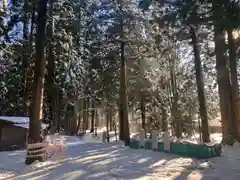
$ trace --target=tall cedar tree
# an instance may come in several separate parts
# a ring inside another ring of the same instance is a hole
[[[29,144],[33,143],[37,143],[41,142],[41,124],[42,116],[41,118],[42,106],[42,98],[44,86],[44,81],[45,59],[44,53],[45,45],[45,32],[46,20],[47,4],[47,0],[39,0],[38,3],[38,8],[37,23],[36,48],[36,57],[35,68],[32,97],[30,115],[30,123],[28,141]],[[26,164],[30,164],[37,160],[43,160],[41,156],[38,156],[34,157],[27,157],[26,160]]]

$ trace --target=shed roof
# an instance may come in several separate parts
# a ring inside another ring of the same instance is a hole
[[[6,121],[13,124],[15,126],[27,129],[29,128],[29,117],[25,117],[9,116],[0,116],[0,121]],[[44,129],[49,125],[47,124],[41,123],[41,128]]]
[[[27,124],[13,124],[14,126],[23,128],[28,129],[29,129],[29,123],[25,123]],[[41,128],[43,129],[47,128],[48,125],[43,123],[41,123]]]
[[[10,116],[0,116],[0,120],[6,121],[10,122],[14,124],[24,124],[29,123],[29,118],[28,117],[24,117]]]

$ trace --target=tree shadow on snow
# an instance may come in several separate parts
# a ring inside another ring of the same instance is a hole
[[[69,148],[62,159],[57,160],[43,166],[40,165],[33,168],[26,169],[18,173],[13,177],[9,178],[9,180],[41,179],[42,180],[60,180],[71,179],[82,180],[86,179],[90,180],[99,179],[103,180],[118,179],[140,179],[144,177],[148,179],[147,177],[161,180],[166,178],[176,180],[192,179],[196,180],[204,178],[205,173],[212,172],[212,168],[200,168],[194,164],[199,164],[202,162],[188,158],[182,158],[176,155],[162,153],[149,150],[139,150],[129,149],[128,147],[124,147],[116,143],[103,144],[101,143],[87,143]]]

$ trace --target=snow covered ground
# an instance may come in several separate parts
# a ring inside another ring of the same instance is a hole
[[[26,151],[0,152],[0,179],[17,180],[80,180],[92,180],[96,179],[101,180],[112,180],[116,179],[127,180],[135,180],[133,179],[143,180],[198,180],[202,179],[207,180],[240,180],[240,144],[233,148],[225,148],[224,157],[214,158],[208,161],[204,160],[198,160],[190,158],[185,158],[175,155],[156,152],[149,150],[136,150],[125,147],[120,143],[113,142],[106,144],[99,142],[99,140],[87,136],[80,139],[77,137],[66,137],[68,149],[60,159],[40,163],[36,163],[30,166],[26,166],[24,163]]]

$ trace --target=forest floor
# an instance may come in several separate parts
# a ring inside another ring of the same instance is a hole
[[[133,179],[143,180],[198,180],[202,179],[207,180],[240,180],[240,147],[224,147],[223,157],[214,158],[207,160],[200,160],[182,157],[175,155],[156,152],[149,150],[136,150],[125,147],[120,142],[102,143],[97,139],[93,139],[90,135],[82,138],[66,136],[67,144],[67,149],[62,157],[54,160],[50,160],[43,163],[39,162],[29,166],[24,165],[26,152],[22,151],[0,152],[0,179],[17,180],[86,180],[92,180],[96,179],[101,180],[135,180]]]

